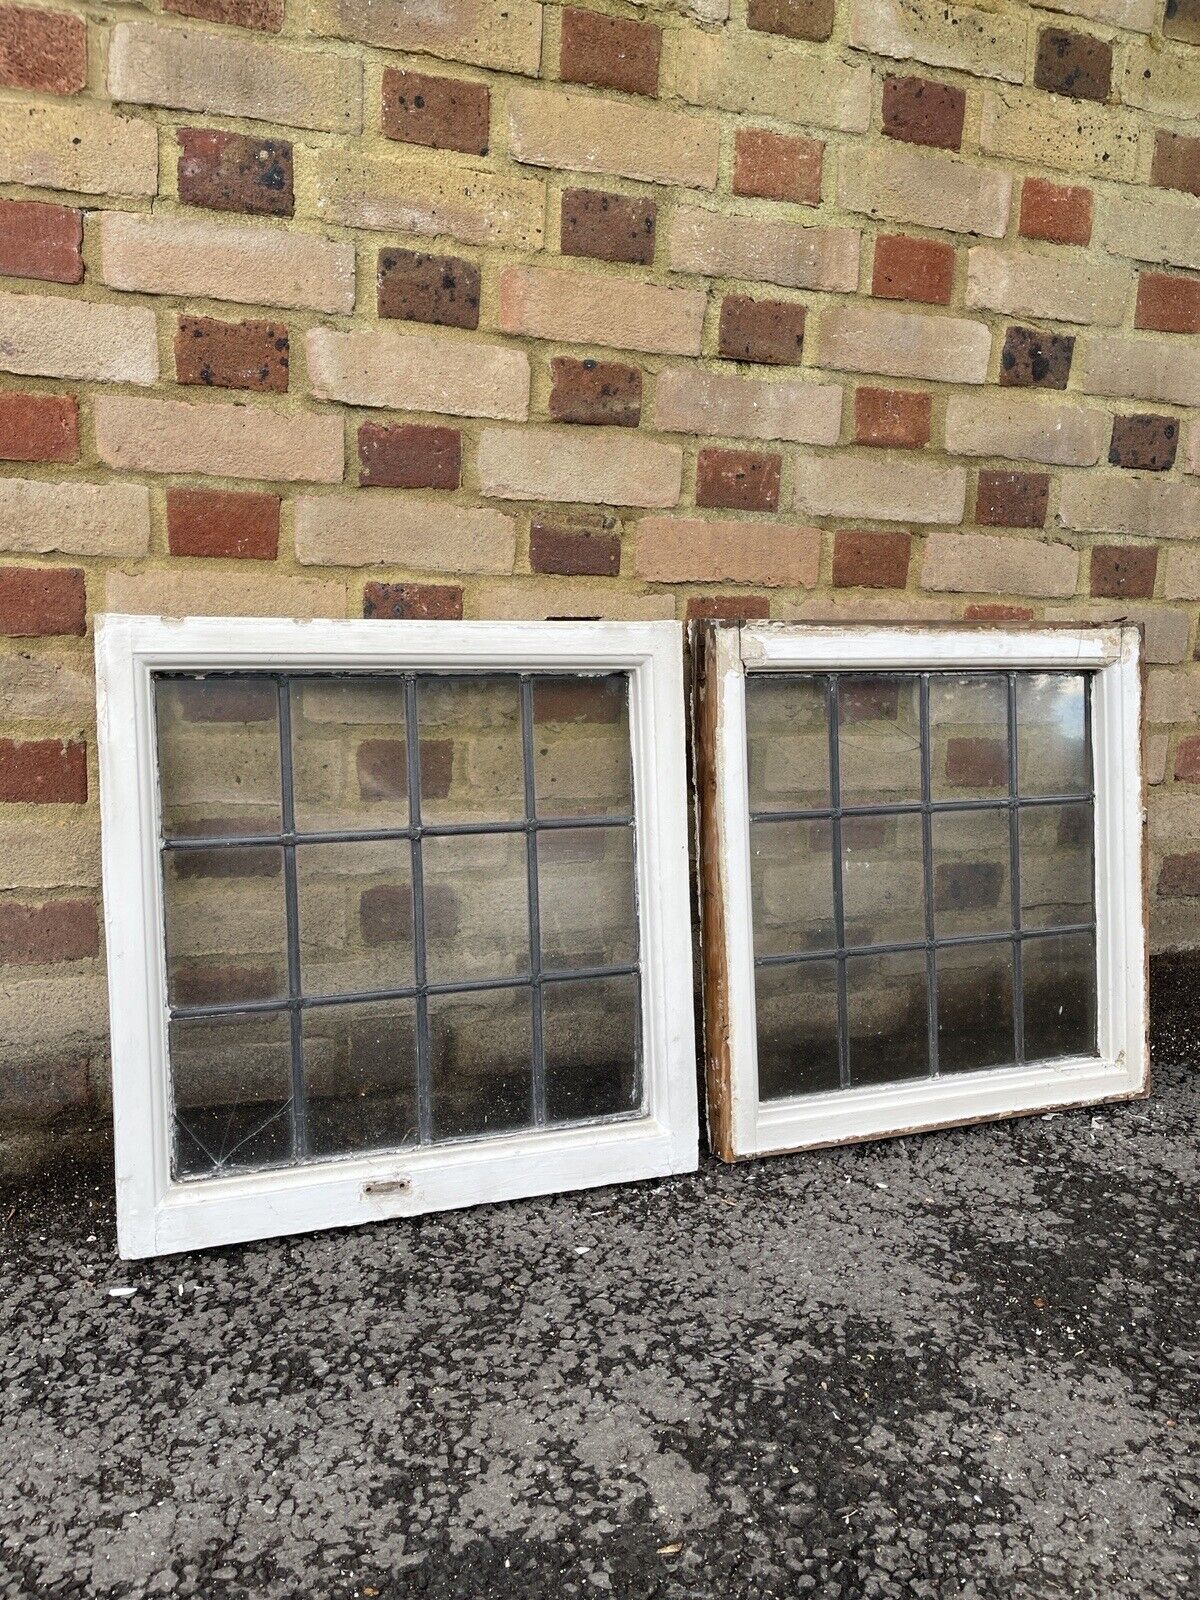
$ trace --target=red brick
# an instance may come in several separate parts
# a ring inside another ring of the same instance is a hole
[[[461,433],[456,428],[415,424],[381,424],[365,421],[358,430],[359,484],[364,487],[456,489],[460,486],[462,458]]]
[[[79,458],[78,403],[74,397],[62,395],[38,395],[19,392],[0,392],[0,459],[14,461],[67,462],[75,461]]]
[[[563,192],[560,225],[561,251],[563,255],[645,265],[652,264],[655,249],[657,204],[651,199],[570,187]]]
[[[1075,342],[1074,336],[1048,333],[1037,329],[1011,325],[1006,332],[1001,355],[999,382],[1004,386],[1053,388],[1061,390],[1066,388],[1072,361]]]
[[[986,469],[979,472],[975,518],[979,525],[1018,528],[1044,528],[1048,507],[1049,475],[1045,473]]]
[[[365,801],[404,799],[407,795],[407,747],[404,739],[365,739],[359,744],[356,754],[356,767],[360,796]],[[449,792],[452,779],[454,740],[423,738],[420,743],[421,792],[427,798],[444,798]]]
[[[86,744],[80,740],[63,741],[52,739],[24,741],[0,738],[0,803],[85,803],[88,795],[87,756]]]
[[[81,253],[82,235],[82,212],[73,208],[38,202],[2,200],[0,204],[0,274],[63,283],[79,283],[85,275]]]
[[[1143,271],[1139,277],[1135,325],[1139,328],[1163,332],[1200,333],[1200,278],[1186,278],[1153,271]]]
[[[99,952],[99,927],[95,904],[85,900],[64,900],[33,905],[12,901],[0,901],[0,965],[37,965],[95,957]]]
[[[280,521],[280,498],[267,493],[196,489],[167,489],[168,544],[170,553],[177,556],[218,557],[264,560],[273,560],[277,556]]]
[[[733,360],[766,364],[795,365],[800,364],[807,308],[794,302],[765,300],[757,301],[744,295],[726,295],[721,303],[719,334],[719,354]]]
[[[1200,736],[1193,735],[1180,740],[1177,749],[1174,770],[1174,775],[1177,780],[1192,783],[1200,782]]]
[[[1102,40],[1066,29],[1046,28],[1039,37],[1035,68],[1035,83],[1038,88],[1074,98],[1104,102],[1109,98],[1112,69],[1112,46]]]
[[[770,614],[770,598],[750,595],[719,595],[715,596],[697,596],[689,598],[686,609],[686,620],[742,621],[768,619]]]
[[[176,130],[181,152],[177,164],[177,183],[180,201],[188,205],[226,212],[289,217],[294,213],[293,147],[289,141],[279,138],[263,138],[216,130],[185,128]]]
[[[411,938],[413,923],[412,890],[389,884],[376,884],[361,892],[359,906],[360,924],[364,943],[371,945],[387,944]]]
[[[580,576],[617,576],[620,568],[621,544],[619,532],[611,531],[614,519],[598,514],[594,525],[585,526],[575,521],[568,523],[537,516],[532,519],[530,538],[530,566],[532,571],[545,574]]]
[[[967,605],[964,610],[964,619],[969,621],[990,622],[1021,622],[1033,620],[1034,614],[1033,608],[995,602],[975,602]]]
[[[382,132],[391,139],[425,146],[482,155],[487,153],[489,145],[490,93],[486,84],[451,78],[438,77],[389,66],[384,69],[382,91]]]
[[[906,588],[912,538],[907,532],[897,531],[876,532],[847,530],[840,530],[835,534],[832,579],[834,587],[856,587],[901,589]]]
[[[1159,186],[1200,196],[1200,138],[1159,131],[1155,135],[1155,148],[1150,181]]]
[[[967,95],[963,90],[919,77],[886,77],[883,87],[883,132],[892,138],[930,147],[958,150],[961,146]]]
[[[381,318],[409,320],[438,325],[475,329],[479,322],[480,272],[477,266],[463,259],[398,249],[382,249],[378,257],[378,313]]]
[[[1127,599],[1147,599],[1153,596],[1156,580],[1158,552],[1153,545],[1106,545],[1094,547],[1091,553],[1090,572],[1090,593],[1096,597]]]
[[[1067,244],[1085,245],[1090,242],[1093,222],[1094,198],[1092,191],[1084,187],[1059,185],[1039,178],[1026,178],[1022,184],[1019,225],[1019,232],[1023,237]]]
[[[815,205],[820,204],[824,145],[821,141],[758,129],[739,129],[736,135],[733,191],[736,195]]]
[[[1160,896],[1187,898],[1200,896],[1200,851],[1182,854],[1173,854],[1164,858],[1158,881],[1158,892]]]
[[[187,385],[201,385],[281,394],[287,392],[289,379],[289,343],[286,325],[262,321],[228,323],[212,317],[180,316],[174,342],[177,382]]]
[[[952,294],[956,258],[954,247],[947,243],[898,235],[882,235],[876,239],[872,286],[872,293],[877,297],[947,305]]]
[[[658,90],[661,38],[660,29],[652,24],[609,16],[567,6],[562,13],[560,76],[563,81],[609,88],[635,94],[656,95]]]
[[[74,94],[85,87],[87,75],[87,28],[83,19],[66,13],[11,5],[0,6],[0,85],[59,94]]]
[[[857,389],[855,395],[855,439],[856,443],[902,448],[918,448],[928,444],[931,434],[932,397],[925,393],[891,390],[865,386]]]
[[[1174,463],[1179,439],[1179,424],[1174,417],[1152,414],[1117,415],[1114,419],[1108,458],[1110,464],[1127,469],[1150,471],[1168,471]]]
[[[86,629],[86,597],[84,572],[77,568],[0,567],[0,634],[12,637],[32,637],[56,635],[83,635]]]
[[[641,414],[642,374],[639,368],[613,362],[555,356],[551,362],[552,387],[549,402],[549,414],[553,420],[588,425],[638,426]]]
[[[392,583],[373,581],[365,585],[363,595],[363,616],[368,618],[415,620],[460,620],[463,614],[463,589],[455,585],[407,583]]]
[[[173,968],[171,985],[175,1004],[198,1005],[260,999],[273,995],[283,975],[281,970],[270,965],[250,966],[239,964],[190,963]]]
[[[835,0],[749,0],[748,23],[751,29],[784,35],[791,38],[815,41],[826,41],[831,35],[835,10]]]
[[[696,505],[704,507],[749,510],[776,510],[778,506],[782,457],[776,454],[744,450],[710,447],[700,450],[697,460]]]
[[[1008,753],[1006,741],[984,737],[959,737],[951,737],[947,743],[945,776],[949,784],[964,788],[1007,789],[1009,781]]]
[[[592,679],[584,678],[538,677],[532,685],[533,715],[535,726],[550,723],[578,722],[606,725],[620,723],[625,709],[625,690],[618,680],[612,678]]]
[[[284,0],[162,0],[165,9],[188,17],[263,31],[280,32],[284,17]]]

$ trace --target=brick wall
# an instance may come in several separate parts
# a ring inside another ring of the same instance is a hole
[[[1073,0],[957,6],[923,0],[698,0],[673,6],[601,0],[588,9],[531,0],[164,0],[151,6],[0,5],[0,1030],[0,1107],[33,1109],[80,1098],[105,1069],[89,620],[99,609],[382,616],[1136,617],[1146,623],[1150,662],[1153,938],[1158,947],[1200,944],[1200,671],[1193,664],[1200,571],[1200,26],[1199,0]]]

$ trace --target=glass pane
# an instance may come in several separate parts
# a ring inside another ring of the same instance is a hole
[[[825,680],[810,675],[747,674],[745,682],[750,811],[806,810],[827,808],[830,804],[828,707]]]
[[[431,996],[429,1000],[432,1102],[434,1137],[442,1140],[505,1132],[532,1125],[532,1039],[531,990],[524,988]]]
[[[772,821],[751,823],[752,920],[756,955],[801,953],[810,950],[832,948],[836,942],[833,903],[833,876],[829,821]]]
[[[205,679],[156,679],[155,698],[163,837],[278,833],[281,829],[281,796],[277,684],[260,676],[216,676]]]
[[[1012,922],[1010,815],[1007,811],[976,810],[932,814],[935,934],[940,937],[979,932],[1011,930]]]
[[[1094,887],[1092,806],[1088,804],[1062,806],[1024,807],[1020,812],[1021,925],[1029,929],[1077,924],[1092,921]]]
[[[1084,674],[1022,674],[1017,677],[1017,714],[1019,765],[1019,792],[1026,795],[1087,793],[1091,786],[1090,752],[1087,747],[1085,705],[1088,681]]]
[[[415,1005],[410,1000],[306,1008],[303,1015],[303,1051],[309,1151],[315,1158],[404,1146],[417,1139]]]
[[[842,805],[915,802],[921,799],[921,766],[919,688],[917,677],[847,674],[839,677],[839,767]]]
[[[626,816],[633,812],[632,775],[627,674],[539,678],[532,685],[535,788],[538,815],[545,817],[589,815]]]
[[[173,1172],[180,1178],[213,1175],[229,1169],[267,1166],[289,1160],[292,1151],[290,1023],[287,1012],[251,1016],[174,1020],[169,1029],[170,1069],[175,1118]]]
[[[755,971],[759,1098],[764,1101],[835,1090],[840,1086],[838,1056],[838,1010],[836,964],[832,960],[757,967]]]
[[[847,947],[903,942],[925,938],[923,838],[920,814],[844,818],[843,826],[843,891]]]
[[[936,800],[999,797],[1009,792],[1007,681],[1003,677],[954,674],[931,674],[929,688],[931,755],[931,797]]]
[[[1022,941],[1025,1057],[1030,1061],[1096,1053],[1096,981],[1093,942],[1090,933],[1059,936],[1051,935]]]
[[[636,908],[634,870],[634,833],[631,827],[566,829],[539,832],[537,842],[542,963],[544,969],[628,965],[637,958]]]
[[[515,674],[421,678],[418,691],[418,719],[421,760],[421,810],[424,823],[511,821],[525,817],[525,798],[519,680]]]
[[[943,947],[937,950],[938,1046],[940,1071],[946,1073],[1000,1067],[1014,1060],[1012,944],[1006,942]]]
[[[546,1115],[549,1122],[571,1121],[636,1111],[640,1103],[640,1002],[637,976],[631,975],[591,981],[552,983],[543,986],[543,1035],[545,1066]]]
[[[276,846],[165,851],[163,869],[169,1002],[174,1006],[225,1003],[284,997],[288,993],[286,920],[283,883],[283,850]]]
[[[847,962],[850,1087],[893,1082],[928,1075],[927,975],[924,951],[850,957]]]
[[[411,848],[407,839],[300,845],[296,850],[302,989],[307,996],[408,987],[414,982],[411,876]]]
[[[435,983],[524,975],[530,971],[526,838],[523,833],[428,836],[422,842],[428,979]]]
[[[291,686],[291,708],[295,814],[297,830],[304,832],[407,827],[409,820],[404,680],[399,676],[363,676],[294,677]]]

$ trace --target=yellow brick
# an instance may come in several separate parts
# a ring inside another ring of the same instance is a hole
[[[757,280],[787,286],[850,292],[858,287],[860,235],[857,229],[799,225],[782,219],[726,214],[694,207],[677,207],[672,219],[669,244],[669,265],[674,271]]]
[[[0,480],[0,551],[39,553],[57,552],[96,556],[137,556],[148,551],[150,532],[149,492],[143,485],[127,483],[48,482],[9,478]]]
[[[182,572],[176,568],[133,573],[109,572],[105,586],[106,609],[115,613],[140,614],[227,616],[336,617],[345,616],[345,588],[341,580],[289,577],[272,573],[218,572],[207,570]]]
[[[836,445],[840,434],[844,391],[837,385],[742,377],[726,371],[708,372],[689,365],[664,369],[656,378],[654,396],[654,426],[661,431],[786,441],[820,445]]]
[[[1007,16],[993,9],[946,4],[944,0],[852,0],[849,37],[851,46],[899,60],[911,60],[1020,84],[1024,77],[1027,25],[1024,16]]]
[[[1079,554],[1067,544],[1046,542],[1033,538],[1003,536],[936,530],[926,540],[921,576],[923,588],[961,593],[1026,595],[1036,597],[1061,598],[1074,594],[1077,585]]]
[[[0,369],[14,373],[150,385],[160,376],[154,312],[142,307],[105,305],[57,296],[28,295],[0,295]]]
[[[669,354],[699,355],[707,297],[702,291],[644,283],[593,272],[510,266],[501,275],[499,325],[504,332],[521,333],[537,338]]]
[[[481,618],[527,620],[579,618],[585,619],[644,620],[674,619],[676,602],[671,595],[646,594],[626,586],[617,588],[610,584],[537,579],[495,581],[483,584],[475,591],[472,614]]]
[[[670,110],[659,105],[609,99],[579,91],[521,88],[510,92],[508,104],[509,142],[514,159],[529,164],[573,171],[609,173],[650,182],[710,189],[716,184],[720,141],[720,126],[715,118]]]
[[[868,302],[842,304],[827,309],[820,316],[815,364],[827,368],[972,384],[986,382],[992,335],[985,324],[970,319],[902,311]]]
[[[668,33],[664,77],[676,94],[692,104],[850,132],[864,132],[869,125],[871,108],[871,71],[865,64],[847,65],[826,53],[805,52],[779,37],[752,33],[735,35],[680,28]]]
[[[77,652],[69,655],[23,652],[0,654],[0,721],[68,721],[74,726],[86,726],[95,720],[95,690],[90,658]]]
[[[341,332],[324,328],[311,329],[307,335],[306,356],[310,387],[315,397],[358,405],[523,421],[529,410],[530,362],[525,351],[463,339],[401,332],[383,326]]]
[[[540,60],[542,6],[531,0],[443,0],[414,4],[412,0],[316,0],[312,8],[312,30],[397,50],[428,53],[451,61],[461,61],[530,75],[537,74]]]
[[[158,136],[154,124],[93,106],[77,104],[39,104],[30,100],[0,104],[0,181],[89,194],[103,194],[136,198],[155,195],[158,185]]]
[[[637,576],[655,582],[728,582],[773,587],[810,587],[816,583],[819,570],[822,535],[819,529],[788,524],[693,517],[647,517],[637,525],[636,568]]]
[[[1118,262],[1081,262],[1077,251],[1069,248],[1055,254],[979,245],[968,252],[967,308],[984,308],[1015,315],[1114,326],[1123,321],[1132,286],[1132,271]]]
[[[461,574],[511,572],[515,556],[515,525],[512,518],[494,509],[474,509],[374,490],[350,495],[304,496],[295,505],[296,554],[300,563],[351,566],[384,565],[410,570]]]
[[[677,445],[648,440],[633,430],[559,427],[492,428],[482,430],[476,456],[481,493],[493,498],[654,507],[669,507],[679,500],[683,452]]]
[[[838,200],[842,207],[881,219],[995,237],[1005,235],[1011,204],[1012,176],[941,152],[918,150],[887,140],[878,145],[846,145],[839,154]]]
[[[276,481],[340,482],[344,471],[344,443],[342,418],[332,415],[278,411],[261,406],[224,402],[197,404],[165,399],[101,395],[93,403],[97,454],[112,467],[159,473],[209,473],[221,476]]]
[[[1135,176],[1140,126],[1138,118],[1115,108],[1029,91],[1003,89],[984,94],[979,148],[985,153],[1015,162],[1049,166],[1062,171],[1091,174],[1111,180],[1128,179]]]
[[[100,877],[98,816],[93,822],[80,822],[76,815],[64,820],[61,807],[39,806],[36,820],[19,817],[0,816],[0,858],[4,863],[4,887],[16,889],[99,886]]]
[[[1172,51],[1141,46],[1128,52],[1120,97],[1126,105],[1138,107],[1160,116],[1175,118],[1194,123],[1200,116],[1200,76],[1193,50]]]
[[[962,520],[966,493],[966,470],[961,467],[941,467],[921,462],[858,454],[835,461],[826,458],[800,457],[795,461],[795,507],[808,515],[921,523],[956,523]]]
[[[1191,198],[1175,199],[1158,190],[1145,193],[1107,192],[1098,198],[1094,237],[1099,244],[1114,254],[1139,260],[1200,270],[1200,206]]]

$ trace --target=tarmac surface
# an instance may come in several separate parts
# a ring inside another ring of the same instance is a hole
[[[1144,1102],[730,1167],[706,1159],[698,1175],[129,1265],[116,1258],[110,1163],[32,1170],[0,1192],[0,1596],[384,1597],[491,1600],[941,1597],[1194,1597],[1200,1590],[1200,1207],[1197,1196],[1200,1053],[1195,965],[1159,975],[1155,1092]]]

